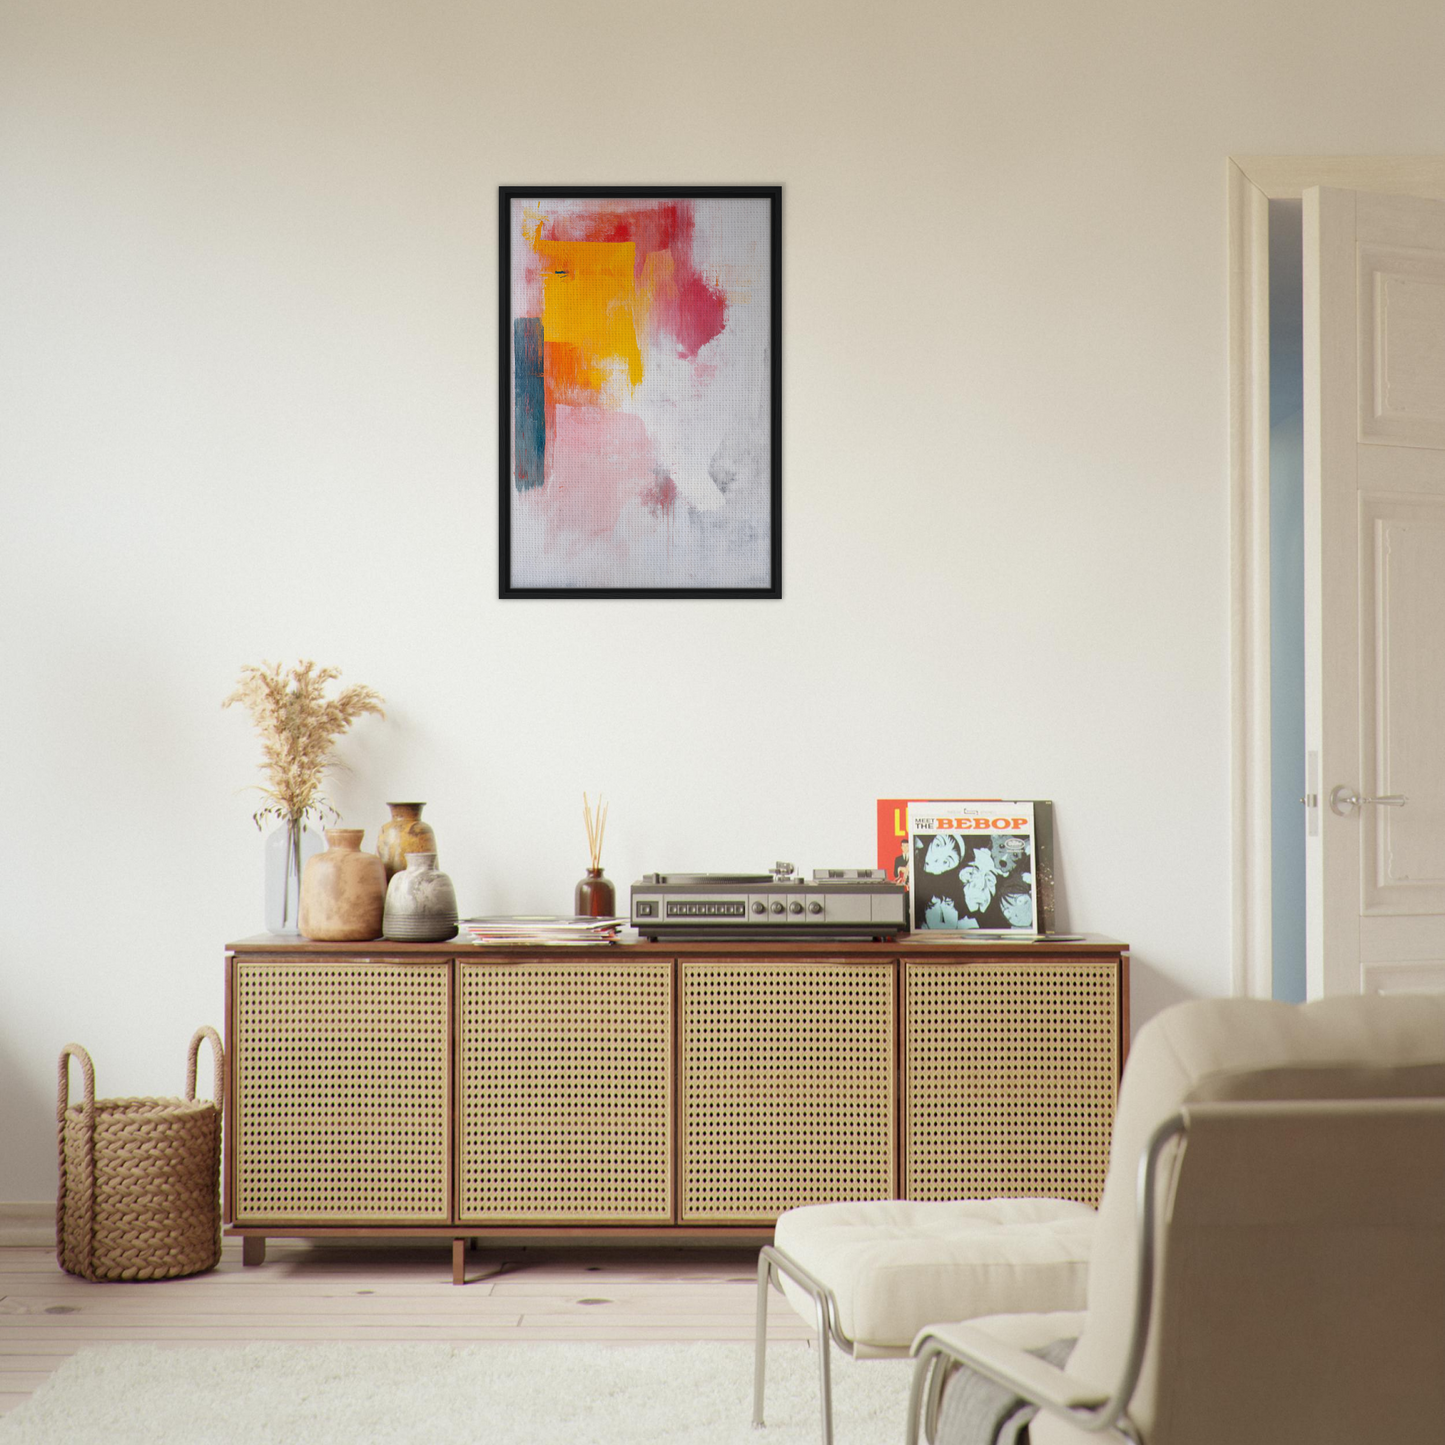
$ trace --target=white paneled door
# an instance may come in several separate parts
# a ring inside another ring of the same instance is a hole
[[[1445,202],[1317,187],[1304,193],[1307,775],[1310,797],[1307,861],[1309,995],[1445,989]]]

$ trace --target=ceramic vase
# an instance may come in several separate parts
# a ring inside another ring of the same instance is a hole
[[[406,866],[406,856],[411,853],[437,853],[436,840],[432,827],[420,819],[425,803],[416,802],[402,803],[387,803],[392,816],[382,827],[378,835],[377,852],[383,863],[388,881]]]
[[[585,877],[577,884],[574,895],[575,914],[580,917],[614,917],[616,908],[615,888],[613,882],[605,877],[602,868],[588,868]]]
[[[360,851],[364,829],[332,829],[326,831],[327,850],[315,856],[306,864],[302,879],[299,926],[302,936],[315,941],[368,941],[381,936],[386,883],[385,870],[378,856]]]
[[[301,878],[305,863],[322,851],[325,846],[320,836],[306,827],[300,820],[289,820],[267,834],[264,856],[264,922],[267,933],[299,937],[298,919]]]
[[[406,855],[406,866],[392,877],[386,891],[383,925],[384,937],[400,941],[434,942],[451,939],[457,932],[458,914],[455,890],[449,877],[436,869],[436,854],[427,852],[413,852]]]

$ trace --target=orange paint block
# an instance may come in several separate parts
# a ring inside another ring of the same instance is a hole
[[[609,361],[619,360],[625,364],[630,383],[635,386],[643,379],[643,364],[634,321],[634,245],[629,242],[574,242],[537,239],[533,246],[542,263],[542,329],[546,343],[577,348],[578,356],[571,370],[576,383],[600,391]]]
[[[584,393],[600,392],[606,381],[606,372],[594,363],[593,355],[574,343],[543,341],[543,370],[549,406],[560,402],[568,404],[587,404],[593,399]]]

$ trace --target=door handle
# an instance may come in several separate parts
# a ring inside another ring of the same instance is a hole
[[[1341,816],[1347,816],[1357,808],[1368,805],[1375,806],[1404,807],[1409,799],[1404,795],[1385,795],[1378,797],[1364,797],[1346,785],[1338,785],[1332,790],[1329,800],[1332,811]]]

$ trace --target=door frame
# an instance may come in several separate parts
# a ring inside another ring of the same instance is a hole
[[[1231,593],[1231,688],[1232,992],[1237,996],[1272,997],[1271,762],[1270,752],[1269,375],[1268,201],[1301,198],[1304,189],[1317,185],[1445,199],[1445,156],[1275,156],[1231,156],[1227,163],[1228,229],[1228,335]]]

